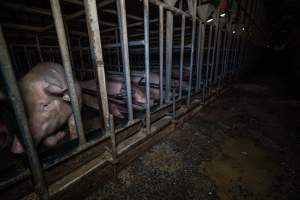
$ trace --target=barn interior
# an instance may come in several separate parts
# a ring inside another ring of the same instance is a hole
[[[2,0],[0,4],[0,144],[0,199],[222,199],[298,199],[300,188],[299,175],[300,161],[297,155],[299,151],[300,70],[297,58],[300,44],[299,13],[300,3],[296,0],[111,0],[9,0]]]

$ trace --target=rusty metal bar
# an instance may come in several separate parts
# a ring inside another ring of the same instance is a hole
[[[71,65],[66,36],[64,28],[63,20],[60,7],[59,0],[50,0],[52,12],[53,14],[53,18],[56,29],[59,45],[64,68],[70,95],[72,107],[76,124],[76,127],[79,138],[79,144],[82,145],[86,142],[81,117],[80,109],[75,88],[75,83],[73,77]]]
[[[182,89],[183,73],[184,57],[184,53],[185,49],[184,45],[185,41],[185,19],[186,19],[184,15],[182,15],[181,28],[181,36],[180,53],[180,62],[179,79],[179,99],[183,98],[182,97]]]
[[[106,82],[104,65],[103,56],[101,45],[101,40],[98,19],[98,15],[97,11],[96,0],[84,0],[84,6],[85,8],[87,25],[89,37],[89,41],[91,49],[91,56],[93,60],[93,62],[96,68],[96,70],[98,85],[97,83],[99,94],[101,99],[102,113],[106,130],[109,130],[109,113],[108,102],[107,93]]]
[[[163,104],[164,98],[164,83],[163,78],[164,72],[163,74],[164,66],[163,68],[164,62],[164,55],[163,57],[164,51],[164,10],[162,6],[159,6],[159,42],[160,64],[160,99],[160,106],[164,105]]]
[[[22,99],[14,73],[7,47],[2,30],[2,28],[0,25],[0,49],[1,47],[0,55],[0,69],[4,79],[7,89],[8,94],[12,103],[13,108],[15,113],[16,119],[20,132],[21,140],[25,150],[30,167],[33,179],[35,190],[41,200],[49,200],[49,195],[48,191],[42,170],[41,164],[38,158],[38,155],[34,146],[34,143],[31,136],[28,125],[28,121],[26,117],[23,100]]]
[[[129,54],[128,44],[127,25],[126,15],[125,0],[116,0],[117,4],[118,14],[118,19],[120,35],[121,47],[122,52],[123,66],[125,74],[126,90],[127,96],[128,116],[129,123],[131,123],[133,119],[132,100],[131,86],[130,73]]]

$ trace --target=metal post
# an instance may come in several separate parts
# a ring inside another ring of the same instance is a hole
[[[195,44],[194,46],[195,41],[196,31],[196,9],[197,1],[195,0],[193,6],[194,6],[193,8],[192,25],[192,30],[191,47],[190,59],[189,74],[189,78],[188,95],[187,104],[189,105],[191,101],[191,97],[192,83],[193,67],[194,63],[194,52]]]
[[[35,38],[36,39],[37,51],[41,62],[43,62],[43,58],[42,53],[40,46],[39,37],[38,38],[38,33],[36,33]]]
[[[205,81],[203,80],[202,79],[203,63],[204,59],[204,52],[205,36],[205,24],[203,23],[199,24],[201,25],[201,40],[200,55],[201,53],[200,61],[200,65],[199,80],[200,78],[199,83],[199,88],[201,88],[201,84],[203,84],[204,87],[204,83],[201,83]],[[204,88],[201,89],[204,90]]]
[[[110,136],[112,144],[112,156],[114,161],[118,160],[117,159],[117,153],[118,155],[117,151],[116,136],[115,134],[114,119],[113,115],[110,114],[109,116],[109,120]]]
[[[163,69],[164,59],[163,55],[164,51],[164,10],[162,6],[159,6],[159,42],[160,62],[160,106],[164,105],[163,104],[164,96],[164,92],[163,85],[164,87],[163,76]]]
[[[183,98],[182,97],[182,87],[183,75],[184,59],[184,53],[185,49],[184,45],[185,41],[185,19],[186,19],[184,15],[182,15],[181,32],[181,39],[180,56],[180,62],[179,79],[179,99]]]
[[[172,115],[173,120],[177,119],[176,118],[176,101],[175,94],[176,90],[175,92],[175,86],[172,91],[172,112],[173,110]]]
[[[198,23],[198,27],[197,44],[197,50],[196,57],[197,55],[196,68],[196,87],[195,92],[198,93],[199,89],[199,81],[200,77],[199,79],[200,69],[200,60],[201,44],[202,40],[201,39],[201,31],[202,33],[201,26],[201,21],[199,21]]]
[[[116,50],[117,57],[117,61],[118,71],[121,72],[120,59],[120,55],[119,46]],[[118,34],[118,30],[116,28],[115,33],[116,43],[120,43]]]
[[[42,171],[41,163],[38,158],[38,155],[35,149],[33,141],[29,130],[28,123],[25,112],[23,101],[21,97],[16,79],[14,74],[7,47],[2,31],[2,27],[0,25],[0,49],[1,47],[0,56],[0,69],[7,87],[8,94],[12,103],[13,108],[16,116],[16,121],[18,125],[20,132],[21,140],[25,150],[30,167],[34,183],[35,190],[38,195],[40,199],[45,200],[49,199],[48,191]]]
[[[108,99],[107,95],[106,82],[104,64],[102,52],[101,41],[99,26],[97,9],[96,0],[84,0],[84,5],[86,14],[86,18],[88,30],[89,38],[91,49],[91,53],[93,61],[94,64],[96,68],[97,78],[98,83],[97,85],[101,100],[102,111],[106,130],[109,130],[109,116]]]
[[[133,119],[132,102],[131,84],[130,75],[129,56],[128,44],[127,27],[126,15],[125,0],[117,0],[118,17],[120,34],[121,44],[122,54],[123,64],[123,68],[125,72],[125,78],[126,88],[127,98],[128,114],[128,119],[130,124]]]
[[[219,78],[218,76],[219,74],[219,62],[220,52],[220,48],[222,37],[222,32],[218,27],[218,34],[217,34],[218,36],[217,41],[216,56],[215,66],[214,77],[213,83],[216,84]]]
[[[50,0],[52,12],[53,14],[53,19],[55,24],[60,50],[66,77],[70,95],[72,107],[76,124],[76,127],[79,138],[79,144],[82,145],[84,144],[86,140],[85,137],[82,123],[80,109],[79,104],[76,93],[75,87],[75,83],[73,77],[70,59],[66,37],[61,10],[60,7],[59,0]]]
[[[171,11],[167,11],[167,15],[166,30],[166,79],[165,94],[166,102],[169,103],[170,101],[171,80],[172,74],[172,57],[173,39],[173,14]]]
[[[150,57],[149,52],[149,4],[148,0],[144,0],[144,38],[145,44],[144,48],[145,58],[145,71],[146,89],[146,128],[147,134],[150,134],[151,133],[151,129],[150,108],[150,80],[149,76],[150,70],[150,66],[149,61]]]
[[[203,100],[205,100],[206,96],[206,91],[208,87],[209,72],[210,68],[210,58],[211,48],[212,32],[212,25],[209,25],[209,35],[208,42],[207,53],[206,68],[205,82],[205,86],[203,92]]]
[[[79,55],[80,57],[80,77],[81,81],[83,81],[85,77],[83,71],[84,73],[84,63],[82,50],[81,43],[81,36],[78,40]]]

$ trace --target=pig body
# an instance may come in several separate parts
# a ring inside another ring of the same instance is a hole
[[[29,126],[32,137],[36,145],[42,142],[46,146],[54,146],[67,135],[66,132],[59,130],[66,124],[68,124],[70,133],[70,138],[73,139],[77,137],[74,118],[70,102],[70,98],[68,94],[68,88],[63,67],[61,65],[54,63],[40,63],[31,69],[20,81],[20,89],[23,97],[28,119]],[[24,152],[19,140],[15,137],[12,148],[13,153],[19,153]],[[79,103],[81,106],[81,90],[77,81],[75,80],[76,90],[78,97]]]

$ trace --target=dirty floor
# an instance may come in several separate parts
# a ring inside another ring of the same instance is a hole
[[[274,93],[265,85],[243,84],[237,84],[217,100],[208,106],[197,115],[185,123],[182,128],[171,134],[160,143],[154,146],[146,153],[135,161],[127,168],[120,172],[115,179],[108,182],[86,197],[86,200],[103,199],[128,199],[132,200],[155,199],[199,199],[242,200],[263,199],[293,200],[300,199],[299,175],[300,125],[300,101],[289,99]]]

